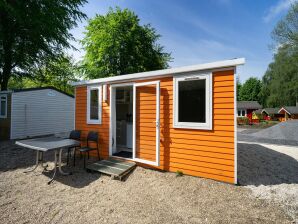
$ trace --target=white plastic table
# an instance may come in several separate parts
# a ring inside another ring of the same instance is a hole
[[[65,148],[75,147],[80,146],[80,142],[75,140],[70,139],[66,139],[55,137],[46,137],[44,138],[39,138],[31,139],[16,141],[17,145],[36,150],[36,161],[35,168],[34,166],[31,170],[25,171],[27,172],[31,172],[35,170],[38,166],[40,163],[43,168],[44,168],[48,167],[43,165],[44,161],[43,160],[43,153],[49,151],[54,151],[55,155],[55,164],[54,173],[51,179],[48,183],[49,184],[53,181],[56,175],[57,167],[58,167],[59,172],[63,175],[69,175],[72,173],[67,173],[62,171],[61,165],[62,155],[62,150]]]

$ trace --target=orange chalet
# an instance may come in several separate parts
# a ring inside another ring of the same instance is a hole
[[[84,139],[89,131],[98,131],[100,138],[100,153],[101,158],[115,157],[135,161],[138,165],[171,172],[183,172],[184,174],[207,178],[235,184],[237,183],[237,141],[236,118],[237,114],[236,97],[236,67],[245,63],[245,58],[235,59],[182,67],[103,78],[73,83],[75,87],[75,129],[81,130]]]

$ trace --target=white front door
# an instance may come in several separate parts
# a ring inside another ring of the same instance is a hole
[[[139,162],[156,166],[159,166],[160,162],[160,81],[152,81],[154,82],[135,83],[133,89],[133,152],[133,160]]]

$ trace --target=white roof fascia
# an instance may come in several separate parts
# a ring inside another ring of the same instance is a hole
[[[6,94],[14,92],[10,90],[6,90],[4,91],[0,91],[0,94]]]
[[[292,114],[287,110],[285,110],[287,109],[283,107],[277,112],[279,113],[283,110],[289,114],[290,115]]]
[[[180,67],[160,70],[145,72],[131,74],[115,76],[97,79],[91,80],[86,80],[70,83],[74,86],[89,85],[100,83],[109,83],[123,81],[142,79],[147,79],[152,77],[170,76],[179,73],[183,73],[203,70],[207,70],[221,68],[234,67],[239,65],[243,65],[245,62],[245,58],[239,58],[235,59],[220,61],[209,63],[200,64],[196,65]]]

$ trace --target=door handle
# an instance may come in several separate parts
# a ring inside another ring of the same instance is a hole
[[[156,127],[160,127],[160,122],[158,121],[152,121],[152,123],[155,123]]]

